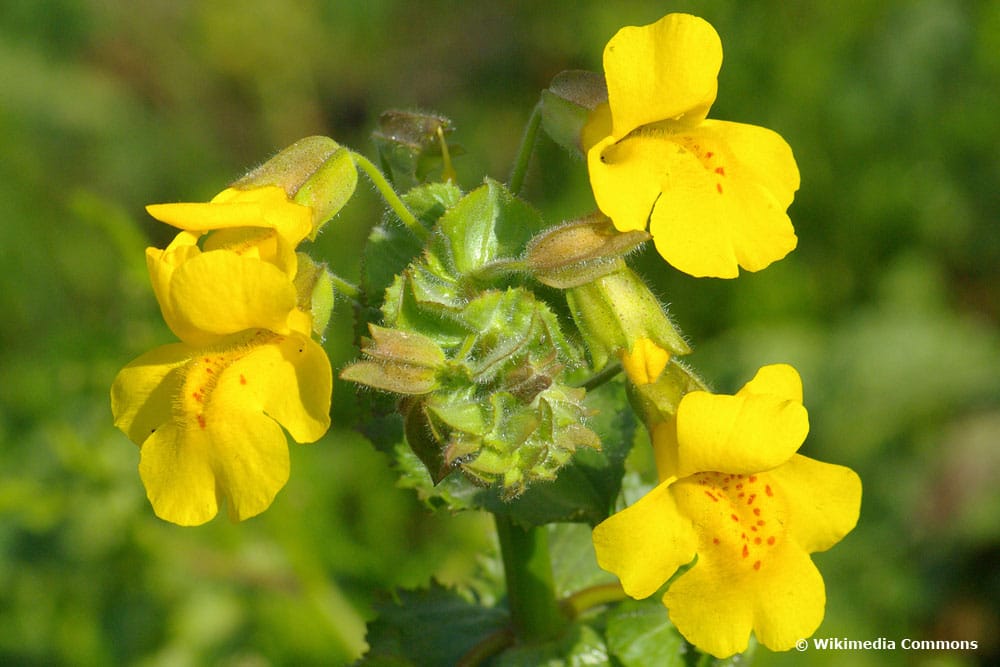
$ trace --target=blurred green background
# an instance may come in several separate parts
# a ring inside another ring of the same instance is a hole
[[[482,516],[428,516],[409,492],[397,489],[386,461],[349,428],[352,387],[337,386],[333,430],[318,444],[292,447],[292,479],[266,514],[236,526],[223,519],[187,530],[154,518],[136,471],[138,449],[111,425],[108,389],[117,369],[147,349],[170,341],[145,278],[143,247],[163,244],[171,232],[144,215],[144,203],[206,200],[249,167],[302,136],[321,132],[371,155],[368,136],[380,111],[392,107],[433,110],[453,118],[466,153],[456,164],[462,186],[472,188],[486,175],[505,180],[528,112],[551,77],[568,67],[599,70],[602,47],[619,26],[649,23],[668,11],[689,10],[710,20],[722,36],[725,56],[713,117],[773,127],[793,145],[803,182],[791,212],[801,242],[795,253],[764,272],[734,281],[690,280],[647,255],[639,259],[697,349],[691,360],[722,390],[736,390],[761,364],[786,360],[801,369],[813,427],[804,453],[857,469],[866,485],[860,524],[836,549],[815,557],[827,581],[828,613],[818,637],[976,639],[979,653],[758,653],[758,665],[975,665],[1000,660],[1000,274],[1000,122],[1000,3],[952,0],[707,2],[573,1],[468,2],[213,0],[13,0],[0,4],[0,419],[0,665],[199,665],[344,664],[359,655],[372,602],[390,587],[467,578],[493,543]],[[583,165],[543,139],[525,192],[552,221],[583,214],[593,206]],[[343,276],[358,278],[359,245],[382,206],[366,185],[315,246]],[[350,316],[345,307],[326,344],[336,366],[352,357]]]

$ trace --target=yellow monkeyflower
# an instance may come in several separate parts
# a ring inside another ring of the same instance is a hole
[[[295,246],[313,231],[313,210],[291,201],[280,186],[225,190],[210,202],[154,205],[147,208],[154,217],[182,229],[166,249],[147,248],[147,266],[165,320],[182,342],[157,348],[128,364],[116,377],[110,394],[115,423],[140,449],[139,471],[156,514],[163,519],[184,525],[202,524],[216,515],[220,500],[226,500],[231,518],[241,521],[266,509],[289,476],[289,457],[283,426],[297,442],[314,442],[328,430],[333,372],[323,348],[312,339],[315,279],[298,279],[300,261],[312,261],[296,255]],[[320,270],[310,264],[308,273]]]
[[[140,449],[139,472],[157,516],[180,525],[199,525],[216,516],[220,499],[226,499],[230,518],[240,521],[264,511],[287,480],[290,471],[287,444],[282,425],[297,442],[314,442],[328,430],[332,377],[331,365],[323,349],[306,332],[294,331],[283,335],[261,328],[238,333],[203,348],[181,343],[159,347],[130,362],[117,376],[110,392],[115,423]]]
[[[808,431],[808,418],[802,403],[801,381],[796,371],[788,365],[766,366],[733,397],[700,391],[688,392],[680,402],[675,418],[654,426],[653,437],[661,483],[639,501],[597,525],[592,535],[600,566],[618,576],[628,595],[643,599],[658,590],[683,565],[698,560],[673,582],[663,597],[672,622],[687,640],[716,657],[726,657],[746,649],[751,631],[771,650],[787,650],[817,630],[825,611],[825,583],[808,554],[830,548],[852,530],[858,518],[861,494],[860,478],[849,468],[819,462],[796,453]]]
[[[598,205],[620,231],[648,229],[659,253],[673,266],[694,276],[737,277],[740,267],[750,271],[761,270],[795,248],[797,240],[786,211],[799,185],[799,173],[789,145],[776,133],[758,126],[705,119],[717,93],[717,77],[722,61],[721,40],[711,24],[697,17],[674,13],[644,27],[624,27],[607,43],[603,57],[608,93],[608,104],[597,107],[583,133],[591,184]]]

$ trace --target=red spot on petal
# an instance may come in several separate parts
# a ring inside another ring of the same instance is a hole
[[[240,384],[245,385],[247,384],[247,381],[244,375],[242,373],[240,376]]]
[[[756,570],[760,570],[761,566],[761,560],[760,562],[759,560],[754,562],[753,567]]]
[[[761,509],[759,508],[754,508],[753,511],[754,515],[759,517],[761,513]]]
[[[773,546],[775,543],[776,539],[773,535],[772,537],[769,537],[767,541],[768,545]]]
[[[213,369],[209,368],[206,368],[205,370],[206,374],[210,375],[214,373]]]
[[[744,544],[742,552],[742,557],[746,559],[749,555],[749,550],[748,545]]]
[[[756,475],[752,475],[749,477],[749,481],[752,483],[757,481],[757,477]]]
[[[206,421],[204,415],[200,414],[198,415],[197,416],[197,420],[199,424],[200,428],[205,429],[206,427]]]
[[[714,154],[713,152],[709,151],[705,153],[705,158],[708,159],[712,158]]]
[[[757,526],[752,526],[751,529],[751,531],[756,532],[758,530]]]
[[[750,495],[747,500],[747,504],[749,505],[753,503],[756,497],[756,494],[750,494]]]
[[[718,498],[710,492],[706,490],[704,492],[709,498],[715,502],[718,502]]]
[[[765,490],[766,494],[770,497],[773,496],[773,492],[769,484],[765,486]]]
[[[754,539],[754,543],[759,546],[762,542],[762,538],[758,536]]]
[[[739,518],[737,515],[733,514],[731,514],[731,519],[735,522],[739,522]]]
[[[723,189],[721,183],[717,183],[717,190],[719,194],[722,194],[723,193]]]
[[[211,363],[211,359],[207,357],[205,357],[204,359],[203,357],[203,362],[206,363]]]
[[[715,173],[716,173],[722,176],[725,176],[724,167],[720,166],[715,169]]]
[[[762,520],[758,520],[757,523],[758,526],[762,526],[765,525],[766,522]]]
[[[720,542],[719,538],[715,537],[717,538],[713,538],[713,544],[717,544],[716,545],[720,544]]]

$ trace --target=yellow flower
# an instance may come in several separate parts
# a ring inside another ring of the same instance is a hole
[[[147,263],[153,287],[165,321],[178,338],[191,345],[206,345],[219,337],[256,327],[265,328],[283,334],[302,322],[304,314],[296,309],[298,298],[293,282],[299,265],[294,247],[311,231],[312,215],[309,208],[291,202],[280,187],[266,186],[249,190],[226,189],[209,203],[160,204],[146,207],[153,217],[183,229],[166,249],[147,248]]]
[[[583,133],[592,188],[599,208],[623,231],[648,229],[659,253],[673,266],[694,276],[737,277],[740,266],[754,272],[785,256],[798,242],[786,212],[799,185],[799,173],[789,145],[776,133],[758,126],[705,119],[717,93],[717,76],[722,60],[721,39],[709,23],[688,14],[669,14],[650,26],[622,28],[608,43],[603,53],[609,103],[596,109]]]
[[[802,403],[801,380],[790,365],[766,366],[733,397],[696,391],[682,398],[675,419],[657,424],[652,433],[661,483],[637,502],[596,526],[593,538],[600,566],[618,575],[627,594],[637,598],[648,597],[697,555],[697,562],[673,582],[663,597],[673,624],[691,643],[720,658],[745,650],[751,631],[771,650],[787,650],[817,630],[825,610],[825,586],[808,554],[832,547],[855,526],[860,509],[861,487],[859,477],[850,469],[820,462],[795,453],[808,433],[808,418]]]
[[[181,343],[166,345],[146,353],[127,365],[117,376],[110,392],[115,423],[141,449],[139,471],[156,514],[165,520],[184,525],[199,525],[216,516],[220,499],[226,499],[230,518],[241,521],[265,510],[288,479],[289,469],[288,444],[281,425],[299,442],[314,442],[328,430],[332,373],[325,351],[304,332],[293,331],[284,336],[262,328],[235,334],[203,348]]]
[[[243,190],[228,188],[210,202],[148,206],[153,217],[182,229],[166,249],[147,248],[147,266],[165,320],[182,342],[157,348],[128,364],[117,376],[110,392],[115,424],[140,446],[139,472],[157,516],[182,525],[202,524],[216,515],[220,500],[226,500],[230,517],[239,521],[266,510],[290,474],[287,442],[282,425],[297,442],[314,442],[328,430],[333,372],[323,348],[312,339],[312,292],[315,280],[296,281],[300,259],[294,249],[312,230],[313,210],[290,201],[282,187],[266,186]]]

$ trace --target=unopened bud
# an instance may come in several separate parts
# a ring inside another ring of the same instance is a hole
[[[549,286],[564,289],[589,283],[620,268],[620,258],[634,250],[652,237],[642,230],[623,232],[616,230],[609,218],[599,213],[548,229],[532,239],[525,252],[524,263],[538,281]]]
[[[313,213],[313,228],[309,238],[314,239],[320,228],[341,210],[354,193],[357,182],[357,170],[350,151],[326,136],[310,136],[294,143],[232,184],[232,188],[245,189],[267,185],[275,185],[283,188],[294,202],[311,208]]]
[[[558,74],[553,80],[548,89],[542,91],[542,125],[547,134],[558,144],[579,155],[586,154],[581,138],[585,126],[596,108],[607,101],[608,96],[606,83],[603,75],[593,72],[578,70],[570,70]]]
[[[383,168],[400,190],[408,190],[423,182],[435,166],[442,165],[442,180],[454,180],[454,174],[450,162],[450,154],[460,154],[461,148],[449,145],[444,137],[454,129],[449,118],[435,114],[397,110],[389,110],[380,115],[377,129],[371,134]]]
[[[666,314],[663,307],[638,275],[622,263],[617,270],[587,284],[574,287],[566,292],[571,312],[589,350],[595,369],[603,368],[610,358],[618,357],[623,351],[631,352],[638,340],[648,339],[671,355],[687,355],[691,350]]]

